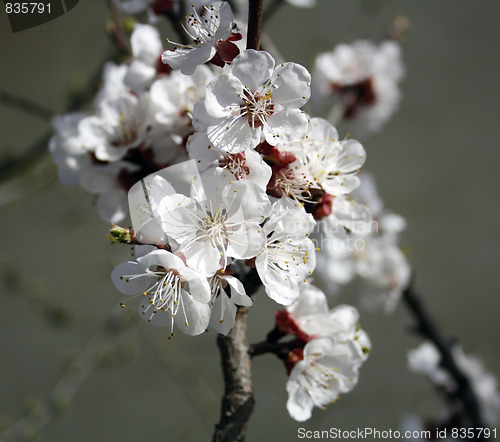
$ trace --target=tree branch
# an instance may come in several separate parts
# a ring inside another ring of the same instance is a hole
[[[121,54],[125,56],[129,56],[132,54],[127,35],[124,28],[120,9],[117,0],[108,0],[108,3],[113,22],[112,24],[108,25],[106,29],[109,35],[112,39],[116,47]]]
[[[0,90],[0,104],[2,104],[21,111],[37,118],[41,119],[45,121],[50,121],[52,117],[57,113],[39,104],[33,102],[25,98],[15,95],[3,90]]]
[[[441,366],[448,371],[454,380],[457,386],[456,398],[463,404],[464,413],[470,420],[470,426],[478,428],[485,428],[486,426],[481,416],[479,404],[475,395],[471,388],[469,380],[462,372],[456,364],[451,350],[452,348],[450,340],[445,338],[435,324],[425,307],[421,299],[413,288],[413,284],[411,283],[403,293],[403,299],[404,303],[417,322],[417,331],[423,336],[430,340],[437,348],[441,356]]]
[[[237,312],[235,324],[227,336],[218,335],[217,342],[221,355],[221,361],[225,387],[225,391],[222,403],[220,421],[215,427],[213,442],[240,442],[244,440],[248,421],[254,407],[253,388],[251,378],[251,359],[249,353],[249,347],[246,336],[248,308],[240,307]]]
[[[252,49],[259,50],[260,46],[260,34],[262,25],[263,7],[263,0],[249,0],[249,16],[248,21],[247,44],[247,48]]]

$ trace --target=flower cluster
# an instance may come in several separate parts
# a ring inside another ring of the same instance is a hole
[[[98,196],[97,204],[100,215],[105,220],[118,223],[127,216],[127,192],[135,182],[154,171],[186,159],[184,144],[186,139],[193,131],[191,116],[194,104],[205,95],[205,86],[215,75],[205,66],[199,66],[191,76],[185,76],[162,63],[160,58],[163,50],[158,31],[153,26],[137,24],[131,38],[133,57],[126,63],[118,65],[110,62],[105,66],[102,85],[94,101],[95,112],[65,115],[54,120],[56,135],[51,139],[49,149],[58,165],[60,181],[68,185],[80,185],[87,191]]]
[[[464,374],[467,378],[471,388],[476,396],[482,417],[487,425],[494,426],[498,424],[500,412],[500,393],[497,380],[484,366],[482,362],[474,356],[466,355],[460,345],[456,345],[452,347],[452,353],[455,364]],[[425,376],[437,387],[442,388],[448,395],[453,396],[459,388],[456,382],[441,364],[441,356],[438,350],[432,342],[424,341],[420,346],[408,352],[408,364],[410,369],[414,372]]]
[[[311,116],[303,110],[311,96],[338,95],[344,118],[361,118],[371,131],[387,119],[399,97],[396,85],[402,74],[397,46],[387,43],[378,48],[360,42],[319,57],[313,82],[307,68],[293,62],[277,63],[271,53],[244,48],[246,26],[237,21],[227,1],[211,5],[196,1],[182,26],[186,34],[182,44],[170,42],[175,48],[163,50],[158,31],[152,26],[136,24],[131,37],[132,56],[123,64],[107,64],[92,112],[67,115],[54,120],[56,135],[51,139],[50,150],[58,166],[61,181],[69,185],[78,184],[97,196],[99,213],[105,220],[116,223],[130,215],[133,230],[127,232],[137,246],[135,259],[118,265],[112,272],[112,282],[128,299],[122,306],[136,303],[140,316],[153,324],[197,336],[209,328],[226,335],[232,330],[238,308],[252,306],[246,279],[258,279],[269,298],[286,307],[275,316],[280,334],[294,335],[294,348],[282,358],[289,372],[287,409],[295,420],[309,419],[313,406],[323,407],[356,386],[359,370],[371,347],[368,337],[359,327],[357,309],[343,304],[329,311],[324,293],[310,283],[317,262],[329,280],[341,284],[360,274],[382,298],[385,306],[391,310],[409,279],[409,267],[396,242],[405,221],[384,211],[374,191],[360,171],[367,154],[359,140],[339,137],[334,121]],[[177,16],[181,2],[129,0],[122,2],[122,9],[133,14],[147,8],[153,15]],[[288,0],[295,6],[310,7],[315,1]],[[348,246],[362,240],[362,251]]]
[[[352,196],[369,209],[372,216],[371,222],[367,224],[358,223],[358,229],[352,228],[347,234],[341,229],[342,236],[338,234],[339,230],[336,225],[326,225],[327,240],[323,244],[323,251],[318,260],[318,266],[321,270],[320,275],[329,284],[332,294],[337,292],[343,286],[350,282],[357,276],[363,279],[362,301],[365,306],[390,312],[394,311],[403,291],[409,284],[411,272],[407,258],[401,250],[399,244],[399,236],[406,226],[405,220],[400,216],[384,209],[383,203],[377,192],[373,178],[369,173],[364,173],[361,185],[353,192]]]
[[[387,122],[398,107],[401,96],[398,84],[402,79],[404,72],[401,56],[401,47],[396,41],[388,40],[383,42],[378,46],[369,41],[359,40],[349,44],[340,44],[332,51],[321,54],[315,59],[314,76],[313,102],[316,108],[324,107],[327,102],[330,106],[329,119],[336,124],[342,120],[348,124],[349,129],[361,134],[380,131],[383,125]]]
[[[299,298],[290,306],[276,313],[276,325],[283,334],[290,334],[296,337],[294,350],[289,353],[284,361],[289,377],[287,388],[289,396],[287,408],[291,416],[300,422],[310,418],[314,406],[321,408],[338,400],[339,394],[351,391],[357,383],[359,368],[367,358],[371,345],[367,335],[358,325],[358,313],[355,308],[347,305],[339,305],[329,311],[326,296],[320,289],[308,283],[303,283]]]

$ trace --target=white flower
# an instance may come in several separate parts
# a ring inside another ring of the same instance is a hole
[[[482,415],[488,425],[493,426],[498,424],[500,416],[500,394],[497,379],[489,372],[484,367],[483,363],[477,358],[473,356],[464,354],[462,347],[456,344],[452,349],[452,355],[457,366],[468,379],[471,387],[477,398]],[[441,356],[434,344],[425,340],[418,348],[408,351],[408,364],[410,369],[416,373],[427,376],[434,384],[445,388],[451,393],[455,392],[458,388],[455,381],[445,369],[441,365]]]
[[[151,123],[147,136],[147,140],[151,145],[154,155],[154,159],[157,164],[169,164],[186,160],[185,140],[193,131],[191,116],[194,104],[204,97],[206,85],[214,76],[207,66],[199,66],[191,76],[186,76],[177,71],[173,71],[167,76],[163,76],[155,80],[150,87],[148,117]]]
[[[233,28],[233,16],[231,8],[227,2],[222,2],[218,10],[212,5],[209,7],[204,6],[204,13],[200,16],[193,5],[193,12],[188,15],[186,22],[185,31],[192,40],[192,45],[184,45],[173,43],[179,47],[173,50],[167,50],[162,55],[162,62],[169,65],[174,69],[180,69],[183,74],[190,76],[198,65],[206,63],[212,59],[217,55],[222,62],[229,62],[239,53],[239,49],[230,40]]]
[[[434,384],[452,389],[455,384],[449,374],[440,366],[441,357],[435,345],[430,342],[426,341],[420,344],[416,349],[409,350],[407,356],[408,366],[410,370],[418,374],[427,376]]]
[[[252,306],[252,299],[246,293],[243,284],[236,278],[232,276],[217,273],[210,279],[211,295],[211,299],[210,303],[211,307],[210,326],[215,329],[218,333],[225,335],[231,330],[234,324],[237,310],[237,305],[246,306]]]
[[[364,163],[366,156],[365,150],[359,142],[352,139],[340,140],[336,129],[325,120],[320,118],[313,118],[310,122],[308,131],[299,143],[278,146],[279,151],[288,151],[292,153],[298,158],[308,171],[308,178],[315,182],[309,187],[321,188],[332,196],[348,194],[359,185],[360,181],[356,174]]]
[[[143,298],[139,304],[139,313],[146,319],[156,325],[169,327],[171,333],[173,336],[174,323],[184,332],[191,335],[196,335],[205,331],[209,323],[210,309],[208,303],[210,299],[210,288],[205,277],[195,270],[186,266],[181,258],[165,250],[155,250],[133,261],[126,262],[119,265],[112,272],[112,280],[118,290],[127,295],[138,295]]]
[[[314,73],[314,87],[313,96],[316,103],[322,101],[329,96],[333,96],[337,103],[332,112],[329,119],[335,124],[342,118],[355,124],[354,130],[358,135],[362,132],[376,132],[388,121],[398,106],[401,94],[398,85],[402,78],[404,73],[401,57],[401,48],[395,41],[385,41],[379,47],[368,41],[356,41],[350,45],[340,44],[333,51],[321,54],[316,58]]]
[[[314,337],[331,336],[348,339],[354,337],[364,348],[369,349],[371,345],[365,332],[359,329],[357,325],[359,318],[358,311],[354,307],[347,305],[338,305],[332,309],[328,309],[327,299],[325,293],[318,288],[308,283],[303,283],[300,287],[300,295],[296,301],[285,309],[288,315],[288,320],[292,321],[298,331],[297,337],[302,340],[304,336],[308,337],[307,341]]]
[[[88,115],[84,113],[73,113],[53,118],[52,124],[56,132],[49,142],[49,150],[58,166],[58,172],[59,180],[66,185],[71,186],[78,184],[81,171],[87,166],[90,160],[87,155],[87,151],[83,146],[79,134],[78,124]]]
[[[153,195],[148,199],[155,207],[154,211],[162,230],[171,244],[179,245],[177,251],[185,256],[188,265],[209,276],[213,275],[217,270],[225,268],[230,262],[230,258],[245,259],[255,257],[265,244],[264,232],[259,224],[264,220],[270,209],[270,203],[266,193],[250,180],[233,181],[233,176],[222,169],[211,169],[193,181],[190,191],[190,196],[173,192],[167,188],[168,193],[158,192],[158,196]]]
[[[344,239],[347,237],[346,229],[349,231],[359,235],[366,235],[371,233],[372,225],[371,227],[372,218],[371,213],[367,206],[359,203],[353,199],[345,195],[340,195],[333,199],[331,207],[331,214],[322,219],[322,228],[327,238],[334,239]]]
[[[125,84],[124,80],[127,73],[128,68],[126,64],[117,65],[112,62],[107,62],[104,67],[102,78],[102,85],[94,100],[94,104],[97,109],[100,106],[101,102],[108,100],[115,100],[130,93],[129,89]]]
[[[206,131],[211,143],[217,148],[232,153],[237,153],[249,148],[255,148],[261,141],[262,134],[269,144],[287,143],[300,140],[307,130],[307,117],[299,108],[308,100],[310,93],[310,75],[305,68],[294,63],[281,64],[275,67],[275,62],[271,55],[264,51],[246,50],[234,59],[227,73],[218,76],[208,85],[205,99],[194,108],[194,117],[199,131]]]
[[[82,120],[79,125],[83,145],[90,151],[94,152],[99,161],[116,161],[122,159],[130,149],[137,147],[145,140],[147,124],[144,118],[147,107],[147,100],[138,98],[134,95],[128,93],[113,99],[103,99],[100,103],[98,113]]]
[[[308,236],[315,226],[315,222],[311,215],[306,213],[302,206],[294,204],[284,197],[273,204],[269,217],[263,227],[266,237],[267,244],[257,257],[255,263],[257,271],[265,287],[266,292],[272,299],[281,304],[288,305],[294,301],[299,295],[299,284],[312,273],[315,267],[315,245]]]
[[[85,148],[85,138],[81,136],[79,126],[81,121],[90,118],[85,114],[77,113],[55,118],[53,123],[57,132],[51,139],[49,143],[49,150],[58,166],[58,172],[60,181],[70,186],[79,184],[88,192],[97,196],[97,207],[100,217],[106,221],[116,223],[121,221],[127,216],[127,192],[128,188],[124,186],[126,180],[137,170],[137,166],[127,162],[121,161],[110,163],[101,162],[92,157],[92,153]]]
[[[128,67],[128,69],[123,81],[133,91],[139,93],[145,90],[157,76],[157,69],[161,54],[163,49],[161,41],[160,35],[157,29],[150,25],[145,25],[136,23],[130,39],[133,57]]]
[[[366,359],[362,346],[352,335],[350,339],[345,336],[328,336],[315,339],[307,343],[304,348],[303,359],[297,362],[291,371],[287,386],[288,395],[287,408],[292,418],[299,421],[305,421],[311,417],[313,407],[324,408],[326,404],[334,403],[338,398],[340,393],[350,392],[358,382],[358,369]]]
[[[469,379],[472,388],[478,399],[482,415],[486,423],[491,426],[499,425],[500,420],[500,394],[496,377],[485,368],[481,360],[474,356],[464,354],[463,350],[461,346],[453,346],[453,356],[457,365]]]
[[[196,132],[188,139],[187,148],[190,157],[196,160],[201,173],[212,167],[220,167],[225,169],[233,175],[236,180],[247,179],[258,185],[261,189],[265,191],[271,177],[272,173],[271,167],[265,163],[261,155],[254,150],[248,149],[238,153],[232,154],[216,148],[212,147],[208,138],[206,132]]]

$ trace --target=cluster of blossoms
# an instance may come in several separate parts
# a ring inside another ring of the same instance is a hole
[[[498,425],[500,413],[500,392],[498,386],[497,379],[484,367],[482,362],[474,356],[466,355],[460,345],[455,345],[452,349],[453,358],[456,365],[468,379],[470,386],[478,401],[479,408],[485,423],[490,426]],[[414,372],[425,376],[437,387],[441,389],[449,396],[453,396],[459,388],[455,381],[441,365],[441,356],[437,348],[432,342],[424,341],[418,348],[408,351],[408,364],[410,369]],[[446,415],[445,420],[452,420],[452,416]]]
[[[277,329],[282,335],[295,335],[294,350],[284,356],[284,362],[289,374],[287,389],[289,396],[287,407],[290,414],[295,420],[302,421],[310,419],[313,406],[322,408],[338,399],[340,393],[346,393],[352,390],[358,381],[358,369],[366,359],[371,348],[371,344],[365,332],[359,328],[357,311],[353,306],[339,305],[329,311],[325,293],[307,282],[300,286],[300,296],[294,303],[283,310],[277,312],[275,316]]]
[[[310,283],[317,261],[331,281],[345,284],[357,274],[369,282],[388,309],[393,308],[409,277],[409,268],[397,244],[397,235],[404,227],[404,219],[384,211],[369,182],[359,173],[367,154],[357,139],[341,139],[331,121],[310,116],[303,109],[311,95],[311,76],[305,67],[294,63],[277,64],[270,53],[243,48],[245,25],[237,24],[227,1],[208,6],[196,3],[184,26],[190,42],[164,51],[155,27],[137,24],[131,36],[132,56],[124,65],[107,64],[102,87],[94,101],[94,112],[68,115],[55,120],[56,134],[50,142],[50,150],[59,167],[60,180],[69,185],[79,184],[98,198],[99,214],[113,224],[127,217],[127,196],[136,247],[136,259],[118,265],[111,274],[116,288],[137,304],[140,315],[153,324],[167,327],[173,336],[175,327],[190,335],[199,335],[209,327],[225,336],[233,327],[238,306],[251,306],[252,300],[247,294],[243,278],[255,271],[269,298],[286,307],[275,317],[281,334],[295,335],[294,350],[283,358],[288,371],[288,411],[297,420],[309,419],[313,406],[323,407],[356,386],[359,368],[369,353],[370,341],[358,325],[358,312],[345,304],[329,311],[324,293]],[[370,114],[379,123],[389,117],[389,101],[394,104],[394,89],[377,77],[398,81],[402,72],[391,68],[400,55],[394,45],[387,44],[378,49],[357,44],[320,57],[317,64],[317,90],[325,94],[325,83],[341,96],[344,118]],[[149,7],[156,15],[173,13],[180,3],[169,1],[136,1],[123,2],[123,8],[134,13]],[[295,6],[311,6],[313,2],[294,0]],[[324,68],[330,55],[337,68]],[[351,245],[359,239],[364,243],[361,251]]]
[[[369,210],[373,219],[366,230],[363,223],[360,229],[351,229],[348,233],[341,232],[348,238],[337,237],[324,243],[322,249],[324,253],[320,254],[318,262],[319,273],[330,289],[330,294],[337,294],[342,287],[350,282],[357,276],[363,280],[362,297],[362,302],[366,307],[391,312],[396,308],[403,292],[410,282],[411,270],[407,259],[399,247],[399,236],[406,226],[405,220],[400,216],[384,209],[383,203],[377,192],[373,178],[369,173],[364,173],[361,185],[353,192],[353,196]]]
[[[86,191],[97,196],[97,207],[102,218],[111,222],[121,222],[127,215],[127,192],[135,182],[154,171],[187,159],[184,146],[186,138],[193,132],[191,117],[194,104],[204,96],[206,84],[214,77],[213,73],[207,66],[199,66],[191,76],[185,76],[161,62],[163,49],[158,30],[151,26],[137,24],[131,38],[133,56],[128,62],[118,65],[110,62],[105,66],[101,88],[94,99],[94,113],[75,113],[56,118],[54,123],[57,133],[51,140],[49,148],[58,166],[60,180],[67,185],[81,185]]]
[[[325,105],[330,107],[328,119],[336,124],[342,120],[346,123],[346,127],[361,136],[367,134],[380,131],[382,127],[390,118],[398,107],[401,96],[399,84],[404,75],[401,50],[400,44],[393,40],[388,40],[383,42],[378,46],[372,42],[364,40],[359,40],[349,44],[340,44],[332,51],[321,54],[316,58],[313,77],[314,83],[312,103],[315,109],[325,110]]]

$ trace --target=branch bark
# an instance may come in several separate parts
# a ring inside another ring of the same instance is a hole
[[[431,318],[421,299],[414,290],[411,282],[409,286],[403,293],[403,299],[404,303],[417,322],[417,331],[423,336],[430,340],[437,348],[441,356],[441,366],[447,370],[454,380],[457,386],[456,398],[463,404],[463,409],[464,413],[470,420],[471,427],[481,428],[485,428],[486,426],[481,416],[480,409],[476,396],[471,388],[469,380],[455,363],[452,352],[452,347],[450,341],[444,337]],[[488,440],[483,438],[482,440]]]
[[[262,24],[263,8],[263,0],[249,0],[249,16],[248,21],[247,44],[247,49],[251,49],[260,50],[260,36]]]
[[[221,355],[221,361],[225,387],[225,391],[222,403],[220,421],[215,427],[213,442],[240,442],[244,440],[248,421],[254,407],[255,401],[253,395],[253,388],[251,378],[251,360],[249,352],[249,347],[246,336],[248,308],[240,307],[237,312],[235,324],[227,336],[218,335],[217,342]]]

